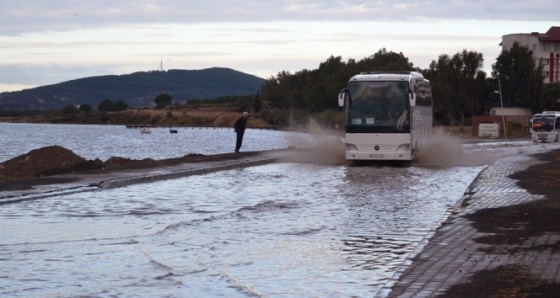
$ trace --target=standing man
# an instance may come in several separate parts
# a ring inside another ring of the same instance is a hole
[[[242,116],[235,122],[234,127],[237,137],[235,151],[238,154],[241,147],[245,129],[246,129],[246,126],[248,118],[248,112],[243,112]]]

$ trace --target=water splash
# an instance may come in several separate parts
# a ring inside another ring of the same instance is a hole
[[[287,141],[294,150],[290,150],[281,154],[275,156],[283,161],[292,162],[298,162],[318,164],[341,165],[346,163],[343,137],[340,132],[330,129],[326,129],[313,120],[309,120],[307,133],[295,134],[286,135]]]
[[[413,165],[417,166],[434,167],[475,166],[479,166],[493,163],[500,158],[511,153],[510,151],[499,150],[489,151],[484,148],[477,149],[481,145],[472,144],[466,148],[465,146],[466,140],[455,136],[447,132],[442,128],[435,128],[433,135],[429,142],[420,144]],[[340,131],[325,128],[318,124],[314,121],[310,119],[307,132],[298,134],[292,134],[286,135],[286,141],[293,150],[277,153],[273,156],[281,161],[291,162],[333,165],[344,165],[348,163],[345,159],[344,136]],[[507,144],[495,144],[499,147],[512,147]],[[521,148],[517,154],[525,154]]]
[[[468,151],[464,150],[464,140],[448,133],[443,128],[438,128],[434,130],[432,138],[428,143],[420,144],[414,163],[419,166],[432,166],[439,167],[462,166],[477,166],[492,163],[499,157],[493,154],[474,151]]]

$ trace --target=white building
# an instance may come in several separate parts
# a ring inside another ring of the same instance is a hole
[[[509,34],[502,36],[502,50],[510,50],[514,43],[516,42],[532,51],[537,64],[540,62],[543,66],[544,83],[560,82],[560,27],[551,27],[545,34],[536,32],[528,33]]]

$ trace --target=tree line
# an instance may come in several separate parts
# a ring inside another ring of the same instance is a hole
[[[345,87],[351,76],[366,71],[418,71],[431,82],[433,95],[434,121],[441,124],[467,124],[472,116],[487,114],[490,108],[500,106],[500,88],[504,106],[529,108],[534,112],[545,110],[559,110],[560,83],[543,84],[542,66],[535,61],[532,51],[515,43],[511,49],[503,51],[492,66],[492,72],[490,77],[482,70],[484,61],[483,55],[474,51],[464,50],[453,55],[442,54],[425,69],[416,68],[403,53],[396,53],[383,48],[374,54],[359,61],[352,59],[343,62],[340,56],[331,56],[315,70],[302,70],[292,74],[284,70],[267,79],[261,91],[262,99],[272,108],[279,110],[295,109],[300,110],[305,114],[320,114],[330,110],[338,110],[336,97],[339,91]]]
[[[241,112],[248,111],[272,125],[287,125],[292,122],[306,122],[310,117],[323,124],[334,123],[343,124],[343,115],[337,103],[337,96],[353,75],[366,71],[418,71],[431,81],[433,98],[434,121],[442,125],[459,124],[469,125],[470,118],[474,115],[483,115],[488,113],[491,108],[500,106],[500,94],[505,107],[519,107],[530,108],[534,113],[546,110],[560,110],[560,83],[543,84],[542,66],[533,57],[532,51],[515,43],[510,50],[503,50],[493,65],[490,76],[483,71],[484,58],[481,53],[465,50],[452,55],[442,54],[425,69],[416,68],[403,53],[398,53],[382,48],[372,55],[361,60],[350,59],[344,62],[340,56],[332,56],[320,63],[318,68],[313,70],[304,69],[293,74],[287,71],[281,71],[276,75],[265,80],[261,88],[252,95],[241,95],[221,96],[210,99],[189,99],[183,104],[187,107],[195,107],[214,105]],[[103,99],[96,108],[103,114],[110,111],[122,111],[129,108],[129,104],[121,100],[115,102],[109,99]],[[63,108],[62,112],[66,114],[91,114],[94,110],[88,103],[77,106],[71,104]],[[161,93],[154,98],[155,108],[164,108],[173,104],[173,97],[167,93]],[[0,114],[13,115],[14,111],[0,110]]]

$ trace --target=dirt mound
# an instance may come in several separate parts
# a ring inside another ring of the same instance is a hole
[[[100,160],[92,161],[88,161],[69,150],[60,146],[49,146],[38,149],[34,149],[27,153],[6,161],[0,164],[0,181],[4,181],[15,180],[26,177],[36,177],[57,175],[66,173],[77,170],[87,170],[101,167],[103,164]]]
[[[162,160],[154,160],[149,158],[138,160],[120,157],[112,157],[104,162],[98,159],[94,160],[87,160],[77,155],[70,150],[64,148],[59,146],[50,146],[32,150],[30,152],[6,161],[0,164],[0,189],[14,188],[13,183],[18,182],[27,181],[26,188],[42,182],[38,180],[43,180],[48,176],[53,176],[70,173],[91,171],[116,171],[130,169],[142,169],[160,166],[164,166],[175,165],[187,162],[194,162],[213,161],[231,159],[235,159],[259,153],[255,152],[244,152],[240,154],[231,153],[212,155],[189,154],[182,157]]]

